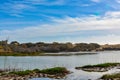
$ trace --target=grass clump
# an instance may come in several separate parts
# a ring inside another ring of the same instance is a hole
[[[8,73],[10,74],[15,74],[21,76],[28,75],[34,71],[28,70],[24,70],[26,71],[16,71]]]
[[[112,80],[117,78],[118,79],[119,78],[120,80],[120,73],[116,73],[114,74],[107,74],[102,76],[101,79],[102,79],[109,80],[107,79]]]
[[[104,63],[102,64],[92,65],[88,65],[81,67],[83,68],[87,68],[100,67],[101,68],[112,67],[119,65],[120,63]]]
[[[62,74],[69,73],[69,72],[66,68],[62,67],[57,67],[53,68],[45,69],[41,70],[37,69],[32,70],[18,71],[11,72],[8,74],[13,74],[17,75],[22,76],[28,75],[32,73],[37,73],[50,74],[56,75],[57,74]]]
[[[51,68],[42,70],[40,71],[41,73],[50,74],[59,74],[68,73],[68,70],[66,68],[62,67],[54,67],[56,68]]]
[[[40,73],[40,70],[38,69],[34,69],[33,72],[38,73]]]

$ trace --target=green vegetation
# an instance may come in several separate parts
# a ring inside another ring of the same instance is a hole
[[[81,67],[83,68],[87,68],[100,67],[101,68],[112,67],[119,65],[120,65],[120,63],[105,63],[101,64],[93,65],[88,65]]]
[[[75,69],[80,69],[84,71],[93,72],[105,72],[113,68],[120,66],[120,63],[104,63],[104,64],[90,65],[88,65],[80,67],[75,67]]]
[[[0,53],[0,56],[41,56],[45,54],[42,52],[36,53],[38,52],[34,53]]]
[[[73,44],[69,42],[67,43],[60,43],[56,42],[50,43],[39,42],[35,43],[20,43],[16,41],[14,41],[9,44],[8,45],[8,40],[3,40],[5,41],[0,41],[0,56],[32,56],[36,55],[34,56],[39,55],[37,56],[42,55],[46,55],[44,54],[40,54],[43,53],[49,53],[64,52],[72,52],[87,51],[94,51],[109,50],[120,50],[120,45],[100,45],[96,43],[79,43]]]
[[[80,52],[72,54],[71,52],[70,54],[68,53],[69,54],[64,53],[62,54],[52,53],[38,52],[39,53],[35,52],[37,53],[0,53],[0,56],[67,56],[76,55],[80,55],[93,54],[98,54],[94,52],[90,53],[92,52],[84,53],[85,52],[82,53],[78,53]]]
[[[8,74],[14,74],[19,76],[23,76],[28,75],[34,73],[40,73],[53,75],[52,74],[54,75],[59,74],[63,74],[67,73],[68,75],[69,72],[66,68],[62,67],[56,67],[54,68],[45,69],[41,70],[37,69],[32,70],[18,71],[11,72]]]
[[[106,80],[120,80],[120,73],[115,73],[113,74],[107,74],[102,76],[101,79]]]
[[[60,43],[56,42],[50,43],[39,42],[35,43],[20,43],[16,41],[14,41],[9,44],[8,45],[7,40],[3,41],[0,41],[1,45],[0,43],[0,55],[5,56],[3,55],[7,56],[11,55],[15,56],[19,55],[15,53],[19,53],[19,54],[24,56],[25,54],[25,56],[30,55],[42,55],[39,53],[43,52],[47,53],[51,53],[52,51],[52,53],[61,52],[71,52],[86,51],[91,51],[95,50],[100,47],[100,45],[96,43],[88,43],[90,44],[86,43],[81,43],[73,44],[69,42],[67,43]],[[3,54],[5,53],[12,53],[10,54]]]
[[[62,67],[53,67],[55,68],[43,69],[44,70],[37,69],[31,70],[17,71],[7,72],[9,71],[4,71],[0,73],[0,80],[24,80],[22,79],[27,80],[31,78],[35,78],[46,77],[50,78],[59,79],[64,78],[67,74],[71,74],[70,73],[66,68]]]
[[[40,69],[34,69],[33,72],[38,73],[40,73]]]
[[[8,73],[10,74],[15,74],[19,76],[29,75],[29,74],[34,72],[31,70],[26,70],[24,71],[16,71]]]
[[[54,67],[56,68],[45,69],[40,71],[41,73],[50,74],[57,74],[68,73],[67,69],[63,67]]]

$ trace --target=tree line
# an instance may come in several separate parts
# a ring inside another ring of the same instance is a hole
[[[16,41],[14,41],[9,44],[8,45],[13,52],[17,52],[24,53],[24,52],[29,53],[44,52],[70,52],[85,51],[90,51],[95,50],[100,47],[100,45],[96,43],[88,43],[90,44],[86,43],[79,43],[73,44],[69,42],[67,43],[60,43],[56,42],[50,43],[39,42],[35,43],[20,43]]]

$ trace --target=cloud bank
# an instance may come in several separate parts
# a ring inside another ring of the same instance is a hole
[[[72,18],[74,17],[57,18],[51,18],[51,23],[44,24],[40,25],[38,24],[34,26],[29,26],[25,28],[13,30],[1,30],[1,34],[0,39],[5,39],[6,36],[9,36],[11,41],[13,40],[17,40],[23,42],[28,42],[33,40],[33,42],[35,38],[37,42],[41,40],[46,41],[44,40],[50,37],[53,39],[49,40],[45,40],[48,42],[56,41],[63,42],[69,41],[70,42],[95,42],[103,44],[104,43],[120,43],[120,32],[119,34],[120,26],[120,12],[107,12],[105,15],[101,16],[96,16],[92,15],[88,17],[78,17]],[[87,37],[82,36],[84,35],[87,35]],[[56,38],[58,37],[59,39]]]

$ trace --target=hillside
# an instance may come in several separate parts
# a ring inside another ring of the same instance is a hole
[[[11,53],[9,52],[22,53],[34,53],[49,52],[72,52],[87,51],[97,51],[112,50],[120,50],[120,44],[112,45],[107,44],[103,45],[100,45],[96,43],[88,43],[90,44],[86,43],[79,43],[73,44],[69,42],[70,43],[60,43],[56,42],[50,43],[39,42],[35,43],[20,43],[16,41],[14,41],[9,44],[8,45],[7,41],[0,41],[0,53],[9,53],[7,52]]]

